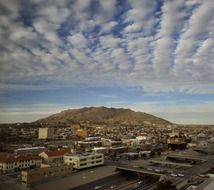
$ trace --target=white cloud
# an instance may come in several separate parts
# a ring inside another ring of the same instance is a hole
[[[103,34],[103,33],[107,33],[111,32],[114,27],[118,24],[116,21],[109,21],[111,22],[107,22],[101,25],[102,26],[101,31],[100,33]]]
[[[194,10],[190,18],[183,29],[181,36],[178,42],[178,45],[175,51],[175,65],[174,69],[178,76],[181,71],[187,72],[187,74],[191,76],[193,74],[195,74],[191,72],[191,67],[193,62],[192,57],[193,57],[195,52],[200,46],[203,42],[202,43],[203,39],[207,37],[211,31],[209,30],[212,25],[212,28],[214,24],[213,22],[214,18],[213,13],[214,9],[214,5],[212,1],[208,0],[206,0],[198,7]],[[203,56],[209,56],[209,52],[208,54]]]
[[[26,105],[17,104],[9,105],[0,105],[1,108],[4,109],[4,112],[0,112],[0,123],[22,122],[30,122],[35,121],[39,119],[47,117],[51,115],[59,112],[66,109],[70,109],[72,107],[66,106],[64,106],[57,104],[39,103],[41,104],[31,104],[30,106],[26,104]],[[78,107],[74,107],[72,108],[76,108]]]
[[[142,29],[140,28],[142,28],[140,24],[134,23],[135,24],[131,24],[126,27],[124,31],[127,33],[134,32],[138,32],[138,31]]]
[[[1,64],[0,75],[1,89],[7,89],[7,84],[11,84],[15,81],[22,86],[22,82],[27,85],[32,85],[37,81],[44,80],[47,84],[52,83],[79,84],[102,85],[141,86],[146,91],[158,92],[175,91],[189,93],[213,93],[214,72],[213,55],[214,20],[213,15],[214,5],[212,0],[164,1],[160,11],[156,0],[139,0],[123,2],[113,1],[93,1],[89,0],[73,1],[47,1],[43,2],[38,0],[31,1],[23,6],[16,0],[12,2],[0,3],[0,48]],[[27,19],[20,19],[22,10],[30,7],[33,11]],[[96,3],[97,6],[92,8],[92,3]]]
[[[176,31],[180,29],[183,15],[184,15],[182,9],[184,5],[184,1],[180,0],[181,1],[165,1],[162,7],[162,15],[160,23],[160,28],[158,32],[156,37],[157,39],[154,43],[154,56],[153,65],[155,70],[159,76],[165,76],[171,74],[173,74],[168,72],[170,71],[174,61],[174,57],[173,52],[175,45],[175,39],[172,37]]]
[[[88,43],[87,39],[84,37],[82,33],[76,33],[68,37],[68,40],[71,45],[75,48],[83,48],[87,47],[87,43]]]
[[[50,5],[45,7],[44,6],[40,9],[38,14],[43,18],[45,17],[49,22],[57,24],[59,23],[59,24],[65,21],[65,20],[71,13],[71,11],[67,8],[60,8],[56,6]]]
[[[126,23],[131,24],[128,28],[127,30],[137,31],[138,30],[141,28],[143,29],[143,33],[149,35],[149,32],[150,34],[152,28],[156,22],[156,20],[154,16],[155,13],[154,12],[156,8],[157,4],[157,1],[153,0],[149,1],[145,0],[136,0],[134,1],[130,0],[129,2],[131,6],[131,9],[126,12],[124,16],[125,16],[124,21]]]

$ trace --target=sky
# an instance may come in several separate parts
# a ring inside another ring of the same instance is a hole
[[[30,122],[67,109],[95,106],[118,107],[128,108],[153,114],[175,123],[186,124],[214,124],[214,0],[27,0],[0,0],[0,123],[19,122]]]

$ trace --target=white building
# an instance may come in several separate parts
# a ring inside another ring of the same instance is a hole
[[[40,139],[53,139],[54,137],[54,130],[55,132],[54,128],[50,128],[46,127],[47,128],[39,128],[39,132],[38,137]]]
[[[18,171],[22,169],[33,168],[40,167],[40,166],[42,162],[42,158],[41,158],[38,156],[25,156],[7,155],[5,154],[0,156],[0,171],[1,173],[5,173],[9,172]]]
[[[64,163],[68,165],[73,165],[73,168],[77,169],[81,169],[91,167],[100,165],[104,164],[104,155],[102,154],[98,154],[94,153],[96,154],[88,154],[72,155],[65,155],[64,158]]]

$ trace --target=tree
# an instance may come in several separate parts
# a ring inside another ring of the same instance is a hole
[[[176,186],[172,184],[173,183],[169,180],[163,180],[159,182],[158,185],[153,189],[156,190],[177,190]]]

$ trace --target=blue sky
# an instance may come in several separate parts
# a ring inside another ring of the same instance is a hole
[[[13,122],[32,121],[66,109],[90,106],[124,107],[153,114],[177,123],[197,123],[214,124],[214,16],[214,4],[212,0],[177,0],[173,1],[165,0],[87,0],[12,0],[8,1],[0,0],[0,118],[0,123]]]

